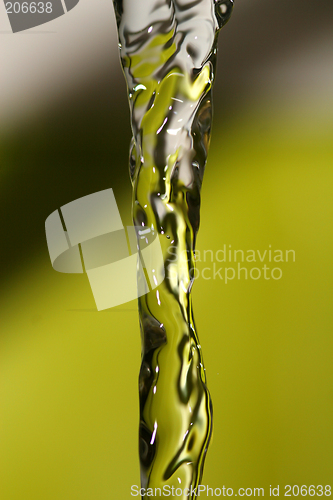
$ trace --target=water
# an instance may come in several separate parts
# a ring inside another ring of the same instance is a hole
[[[196,487],[200,481],[212,429],[212,403],[206,384],[206,377],[201,348],[194,323],[191,296],[195,264],[194,250],[200,215],[200,193],[209,145],[212,119],[212,90],[215,74],[218,31],[230,18],[233,5],[232,0],[217,2],[206,0],[114,0],[118,29],[121,61],[127,84],[133,137],[130,152],[130,172],[133,188],[133,218],[135,226],[149,226],[158,232],[163,253],[165,280],[158,287],[139,299],[139,309],[142,343],[142,361],[139,378],[140,412],[139,449],[141,469],[141,484],[143,488],[179,488],[183,490]],[[190,498],[184,494],[176,498]]]

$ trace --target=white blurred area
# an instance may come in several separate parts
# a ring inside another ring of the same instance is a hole
[[[13,34],[6,12],[4,3],[0,1],[0,58],[1,64],[0,89],[1,93],[0,118],[0,130],[7,130],[29,117],[44,111],[66,92],[72,92],[99,77],[106,65],[113,68],[116,79],[121,73],[118,56],[118,45],[115,17],[111,0],[80,0],[76,7],[62,16],[46,24],[28,30]]]

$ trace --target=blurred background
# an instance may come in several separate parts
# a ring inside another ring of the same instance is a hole
[[[197,247],[199,251],[230,248],[264,252],[267,248],[295,251],[295,262],[278,263],[284,274],[280,280],[204,280],[198,277],[194,287],[194,310],[214,405],[214,433],[207,457],[203,482],[211,487],[249,488],[264,487],[266,497],[270,486],[280,485],[280,496],[284,495],[284,485],[333,485],[333,320],[332,315],[333,61],[333,2],[326,0],[317,3],[300,0],[237,0],[232,18],[220,34],[217,78],[214,91],[215,111],[211,148],[202,193],[202,215]],[[45,237],[44,221],[55,209],[82,196],[113,187],[124,224],[130,224],[131,189],[127,166],[130,131],[126,90],[118,58],[116,27],[111,0],[81,1],[72,11],[48,24],[12,35],[4,6],[0,6],[1,98],[0,111],[1,196],[0,375],[0,500],[80,500],[130,498],[130,485],[139,484],[137,445],[138,405],[137,380],[140,363],[140,335],[135,301],[98,313],[86,275],[62,275],[51,268]],[[198,270],[211,264],[198,262]],[[247,268],[263,266],[247,263]]]

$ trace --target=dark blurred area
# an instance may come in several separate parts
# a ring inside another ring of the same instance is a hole
[[[1,199],[2,233],[6,243],[1,250],[2,270],[8,275],[25,264],[38,251],[42,249],[46,250],[44,223],[49,214],[59,207],[77,198],[111,187],[118,198],[123,191],[124,183],[129,183],[127,163],[128,158],[127,145],[130,132],[125,88],[115,92],[114,85],[112,91],[106,87],[92,84],[74,95],[65,95],[52,112],[34,118],[29,126],[23,125],[3,139],[1,148],[3,172],[2,181],[3,190]],[[100,75],[101,80],[108,81],[108,72],[104,75]]]
[[[225,90],[224,106],[228,111],[228,103],[233,107],[243,104],[243,99],[249,99],[249,93],[269,93],[272,99],[277,99],[280,95],[274,95],[274,91],[279,90],[278,94],[289,91],[287,87],[290,82],[290,76],[286,70],[288,66],[283,64],[291,60],[296,73],[305,58],[308,69],[308,77],[312,75],[313,49],[318,49],[317,59],[322,57],[320,52],[322,41],[328,37],[331,60],[333,56],[333,38],[331,29],[333,17],[333,3],[329,0],[325,0],[319,4],[298,0],[292,2],[285,0],[277,1],[271,0],[266,2],[262,0],[244,1],[236,1],[232,20],[225,28],[222,34],[219,46],[219,71],[217,77],[217,87]],[[272,86],[270,73],[273,67],[281,68],[276,85]],[[220,94],[217,90],[215,96],[217,106],[221,103]],[[312,83],[305,81],[301,82],[296,80],[294,84],[306,86]],[[323,75],[317,74],[316,78],[321,79]]]

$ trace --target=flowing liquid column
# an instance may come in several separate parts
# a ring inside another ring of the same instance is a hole
[[[233,1],[216,2],[212,0],[114,0],[118,30],[121,61],[127,84],[131,116],[132,138],[130,156],[130,172],[133,188],[133,218],[135,226],[147,226],[157,232],[163,252],[165,279],[158,287],[138,299],[142,342],[142,361],[139,379],[140,405],[140,445],[141,487],[170,491],[173,486],[186,492],[176,498],[196,498],[195,492],[186,497],[187,489],[196,489],[202,476],[204,461],[212,430],[212,403],[206,384],[206,379],[201,350],[193,318],[191,295],[195,266],[195,240],[199,226],[200,192],[209,144],[212,116],[211,92],[215,74],[217,37],[220,28],[230,19]]]

